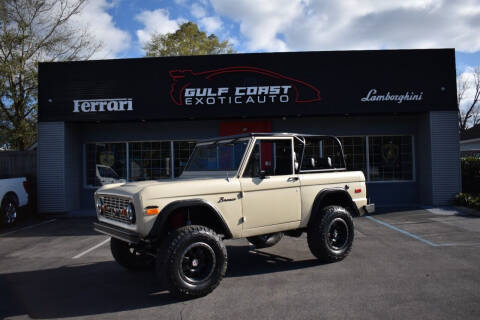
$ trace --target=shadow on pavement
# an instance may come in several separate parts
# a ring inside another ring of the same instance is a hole
[[[89,264],[66,266],[58,268],[5,274],[0,274],[0,318],[27,314],[33,318],[58,318],[84,316],[140,309],[182,302],[168,293],[158,281],[153,271],[137,272],[128,272],[113,261],[107,261]],[[298,261],[261,251],[254,250],[249,246],[228,246],[229,264],[226,277],[237,277],[260,274],[278,272],[310,267],[319,265],[317,260]]]
[[[112,261],[84,265],[68,266],[52,269],[14,273],[0,275],[0,300],[6,308],[0,307],[0,319],[6,317],[27,314],[33,318],[59,318],[91,315],[138,309],[178,302],[166,292],[158,294],[162,290],[153,272],[128,272]]]
[[[51,217],[33,218],[17,222],[13,225],[0,228],[0,238],[31,237],[67,236],[80,236],[97,235],[101,234],[93,230],[93,222],[96,221],[95,218],[87,217],[89,218],[80,218],[56,217]]]
[[[286,271],[312,267],[321,265],[321,263],[316,259],[296,261],[289,258],[266,252],[263,250],[253,250],[253,247],[247,245],[245,246],[227,246],[229,263],[226,275],[226,277],[238,277],[261,274]]]

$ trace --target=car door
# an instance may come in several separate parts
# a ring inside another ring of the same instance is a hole
[[[243,230],[246,230],[298,221],[301,220],[300,181],[294,171],[293,141],[292,138],[256,138],[253,148],[240,181],[243,194],[242,201],[242,206],[244,219]]]

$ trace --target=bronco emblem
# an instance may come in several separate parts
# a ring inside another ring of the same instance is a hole
[[[230,198],[220,197],[220,198],[218,202],[218,203],[230,201],[234,201],[237,199],[235,198]]]

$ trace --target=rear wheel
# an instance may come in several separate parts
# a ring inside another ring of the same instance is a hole
[[[307,235],[307,239],[310,250],[321,262],[334,262],[342,260],[348,255],[352,247],[354,236],[354,228],[353,221],[350,214],[345,208],[338,206],[329,206],[322,209],[318,214],[313,217],[309,225]]]
[[[282,238],[284,233],[280,232],[276,232],[278,233],[273,233],[262,235],[250,237],[247,237],[247,240],[251,243],[258,249],[265,248],[273,246],[279,242]]]
[[[0,208],[0,225],[9,225],[14,223],[17,218],[17,209],[18,211],[17,199],[15,195],[11,194],[6,194],[2,200]]]
[[[225,245],[219,236],[212,230],[206,227],[197,225],[188,225],[180,228],[174,231],[170,236],[165,245],[169,247],[165,250],[160,250],[157,260],[157,273],[160,279],[166,282],[167,287],[172,294],[182,298],[198,297],[206,295],[212,291],[219,285],[225,274],[227,266],[227,253]]]
[[[115,238],[111,238],[110,245],[112,254],[115,260],[122,266],[132,271],[146,269],[152,267],[154,263],[154,257],[145,253],[138,252],[134,246],[128,243]]]

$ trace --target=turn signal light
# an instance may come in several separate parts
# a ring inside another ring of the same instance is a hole
[[[148,215],[155,215],[159,214],[160,210],[158,207],[147,207],[145,211],[145,214]]]
[[[360,188],[356,188],[355,191],[355,193],[361,193],[362,189]]]

